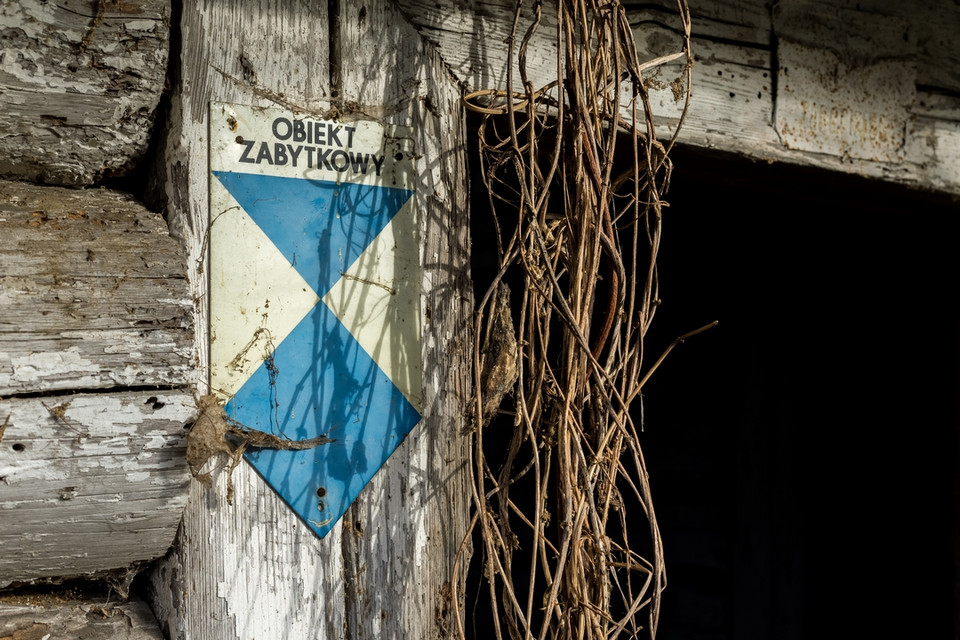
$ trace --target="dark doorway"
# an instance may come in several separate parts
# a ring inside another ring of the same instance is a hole
[[[675,337],[717,318],[721,325],[677,348],[645,389],[645,449],[665,547],[668,576],[659,638],[663,640],[790,640],[804,638],[954,638],[956,521],[958,313],[960,238],[956,232],[960,206],[955,200],[844,175],[678,148],[660,255],[661,306],[647,341],[651,360]]]

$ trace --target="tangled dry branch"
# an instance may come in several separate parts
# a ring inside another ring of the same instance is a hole
[[[550,6],[518,0],[508,47],[511,51],[505,87],[475,92],[465,97],[467,108],[483,116],[479,130],[480,158],[498,243],[499,270],[476,313],[473,479],[475,510],[471,531],[483,542],[473,561],[482,564],[486,599],[498,638],[570,638],[655,637],[661,592],[666,582],[661,544],[636,423],[629,410],[650,372],[644,361],[644,339],[658,304],[657,262],[664,195],[670,179],[672,138],[666,145],[657,140],[647,89],[664,84],[650,77],[661,65],[675,60],[683,68],[672,86],[688,100],[691,65],[689,12],[685,0],[677,0],[681,35],[676,53],[641,63],[625,10],[617,1],[557,0]],[[555,29],[556,78],[536,88],[527,67],[528,50],[539,29]],[[494,459],[487,443],[492,429],[510,429],[506,448]],[[465,572],[469,544],[465,541],[457,571]],[[513,416],[512,425],[503,428],[504,414]],[[638,516],[648,526],[636,531]]]

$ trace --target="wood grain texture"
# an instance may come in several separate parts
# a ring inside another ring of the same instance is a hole
[[[908,5],[888,0],[832,3],[815,0],[788,0],[777,4],[774,12],[764,0],[726,0],[691,4],[694,54],[692,101],[679,141],[692,145],[733,152],[768,161],[783,161],[862,175],[950,193],[960,193],[960,167],[952,161],[957,143],[955,115],[932,115],[919,105],[929,93],[952,98],[960,94],[960,63],[953,33],[960,22],[960,7],[931,1]],[[513,3],[506,0],[409,0],[403,3],[404,12],[425,38],[434,43],[453,74],[469,90],[505,87],[509,48],[506,44],[513,18]],[[625,3],[642,60],[680,50],[680,28],[673,4],[667,2]],[[674,135],[682,108],[673,89],[682,69],[676,62],[649,73],[652,105],[661,138]],[[551,40],[556,19],[552,3],[544,3],[543,23],[531,42],[527,65],[533,85],[540,88],[555,76],[556,45]],[[522,16],[517,42],[529,24],[529,12]],[[815,136],[808,131],[816,120]]]
[[[123,175],[146,152],[156,109],[163,89],[168,59],[170,0],[144,0],[136,2],[85,0],[22,0],[0,2],[0,138],[5,152],[0,157],[0,176],[64,185],[90,185],[105,176]]]
[[[0,399],[0,519],[0,586],[21,582],[97,574],[154,559],[164,554],[172,543],[186,498],[186,488],[190,477],[185,460],[185,426],[195,413],[193,395],[184,391],[157,392],[143,391]]]
[[[11,602],[6,599],[0,600],[0,640],[41,640],[45,638],[81,638],[85,640],[164,640],[158,624],[146,603],[138,600],[112,604],[98,601],[59,601],[49,600],[41,604],[32,602],[33,597],[29,603]]]
[[[234,506],[226,505],[223,472],[216,473],[212,491],[193,482],[178,544],[151,575],[152,605],[170,638],[448,638],[451,564],[467,523],[463,402],[469,392],[468,333],[472,302],[469,276],[465,129],[457,87],[439,58],[387,0],[355,5],[341,1],[338,15],[326,16],[327,3],[264,2],[260,4],[210,2],[184,8],[181,25],[185,65],[176,82],[161,182],[170,214],[190,251],[192,289],[201,301],[205,292],[203,242],[207,225],[207,104],[212,100],[263,106],[278,105],[318,114],[336,106],[344,119],[371,118],[412,127],[417,149],[417,200],[421,245],[424,385],[424,417],[326,538],[319,540],[245,463],[236,470]],[[270,37],[281,39],[286,54],[279,70]],[[231,26],[231,40],[220,38],[221,25]],[[199,304],[198,319],[207,313]]]
[[[79,190],[0,181],[0,356],[0,396],[41,392],[153,385],[187,385],[192,367],[193,332],[190,300],[184,275],[183,252],[177,242],[168,236],[164,220],[124,194],[101,189]]]

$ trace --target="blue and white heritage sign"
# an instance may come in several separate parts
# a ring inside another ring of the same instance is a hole
[[[227,415],[248,427],[298,441],[326,436],[334,442],[303,450],[252,450],[245,458],[316,533],[324,537],[421,416],[420,273],[415,211],[413,150],[409,132],[368,121],[342,122],[287,111],[212,103],[210,118],[210,385],[226,402]]]

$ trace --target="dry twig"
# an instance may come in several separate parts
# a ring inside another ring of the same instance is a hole
[[[661,591],[666,583],[661,544],[644,461],[628,405],[643,387],[644,338],[658,306],[657,257],[673,141],[658,142],[648,97],[649,71],[679,58],[686,62],[673,87],[690,87],[690,15],[685,0],[678,1],[681,35],[678,52],[641,63],[636,51],[633,30],[620,3],[595,0],[555,0],[551,20],[544,20],[542,2],[518,2],[510,37],[506,87],[477,91],[465,97],[465,107],[483,116],[479,130],[481,163],[498,242],[499,272],[476,312],[474,425],[486,425],[492,409],[513,391],[513,429],[506,452],[492,460],[484,436],[497,425],[475,429],[472,466],[475,513],[471,527],[482,539],[482,568],[497,638],[606,638],[656,635]],[[541,88],[534,87],[526,71],[527,50],[534,36],[555,17],[556,78]],[[514,309],[505,309],[504,279],[523,284]],[[517,337],[500,337],[494,354],[489,335],[515,331],[503,314],[515,318]],[[628,520],[642,513],[647,531],[628,530]],[[490,364],[514,362],[515,373]],[[468,544],[463,544],[459,557],[465,563]]]

